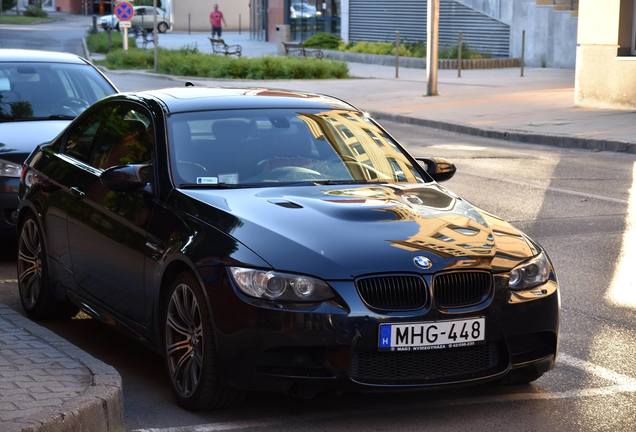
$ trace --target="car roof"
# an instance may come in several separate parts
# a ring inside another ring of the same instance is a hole
[[[45,51],[37,50],[13,49],[0,49],[0,62],[51,62],[58,63],[81,64],[87,64],[87,62],[79,56],[71,53]]]
[[[225,109],[290,108],[319,109],[337,109],[356,110],[355,107],[339,99],[333,97],[317,94],[278,89],[263,88],[205,87],[190,87],[170,88],[133,93],[138,97],[155,99],[161,101],[169,113]]]

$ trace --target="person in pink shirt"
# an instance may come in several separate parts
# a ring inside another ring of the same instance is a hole
[[[209,18],[210,23],[212,28],[212,35],[213,39],[216,35],[220,39],[222,36],[222,26],[226,24],[223,13],[219,9],[218,4],[214,4],[214,10],[210,13]]]

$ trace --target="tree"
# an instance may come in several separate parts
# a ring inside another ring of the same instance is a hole
[[[15,4],[15,0],[1,0],[0,5],[1,10],[4,11],[11,9]]]

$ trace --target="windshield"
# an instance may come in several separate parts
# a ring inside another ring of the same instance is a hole
[[[79,64],[47,63],[20,63],[0,63],[0,122],[15,121],[57,119],[72,119],[96,101],[115,92],[106,80],[91,66]]]
[[[259,186],[289,184],[410,183],[425,182],[424,178],[413,165],[410,159],[385,132],[362,113],[345,110],[321,110],[261,109],[199,112],[174,114],[169,119],[172,173],[176,184],[182,187],[224,187]]]

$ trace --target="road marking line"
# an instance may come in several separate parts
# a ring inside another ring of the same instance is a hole
[[[595,364],[569,355],[561,353],[559,356],[559,362],[564,363],[568,365],[584,371],[596,376],[615,383],[621,386],[636,386],[636,379]]]
[[[553,192],[560,193],[608,202],[622,204],[628,204],[628,200],[616,198],[595,194],[586,193],[573,190],[549,186],[545,186],[535,183],[502,178],[494,178],[481,175],[466,171],[462,171],[462,174],[466,174],[471,176],[496,182],[501,182],[506,183]]]
[[[613,383],[614,385],[596,388],[575,389],[557,392],[513,393],[479,396],[472,398],[467,397],[451,399],[444,399],[425,403],[427,408],[473,405],[506,402],[568,399],[588,397],[609,396],[621,393],[636,393],[636,378],[625,375],[596,364],[565,354],[560,353],[557,363],[575,368]],[[305,415],[290,416],[283,419],[279,418],[265,418],[258,420],[231,422],[223,422],[186,426],[163,428],[151,428],[137,429],[132,432],[216,432],[274,426],[292,422],[309,422],[320,419],[356,416],[370,415],[378,411],[374,409],[355,409],[344,412],[340,411]],[[401,409],[411,409],[417,406],[422,406],[420,401],[401,405]]]

